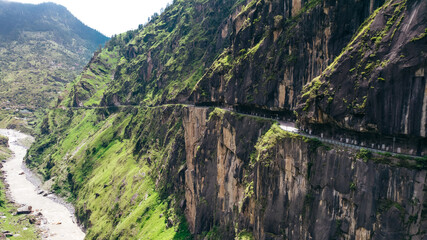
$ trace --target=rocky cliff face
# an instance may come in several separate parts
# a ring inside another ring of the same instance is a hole
[[[426,114],[427,110],[425,77],[427,44],[426,32],[427,18],[426,14],[427,6],[426,1],[389,1],[371,16],[333,64],[307,87],[301,98],[300,114],[302,124],[319,123],[331,123],[340,127],[362,132],[374,132],[389,135],[402,135],[425,138],[427,121]]]
[[[128,60],[119,65],[114,86],[110,88],[103,100],[103,104],[138,104],[142,102],[151,104],[185,102],[191,101],[200,104],[245,105],[271,109],[289,110],[296,106],[297,97],[305,84],[318,75],[327,67],[348,43],[355,32],[363,22],[384,1],[356,1],[331,3],[316,0],[304,1],[249,1],[245,4],[240,1],[209,1],[201,6],[197,1],[173,5],[156,21],[142,30],[129,44],[124,54]],[[183,84],[176,84],[175,78],[181,79]],[[188,22],[195,25],[186,31]],[[148,93],[159,95],[150,97]],[[220,10],[213,14],[214,8]],[[186,14],[182,13],[183,9],[187,9]],[[186,46],[191,47],[183,52]],[[202,22],[201,16],[206,16]]]
[[[59,125],[49,127],[56,129],[49,137],[40,139],[30,151],[28,162],[32,164],[40,162],[45,176],[53,179],[54,189],[65,195],[71,188],[71,196],[76,198],[77,213],[81,222],[89,229],[88,238],[155,236],[184,239],[190,236],[186,230],[187,226],[194,238],[215,239],[221,237],[227,239],[248,237],[258,239],[399,239],[407,237],[422,239],[426,237],[427,173],[422,162],[352,151],[332,145],[325,145],[318,141],[285,132],[271,120],[237,114],[226,110],[198,107],[185,107],[177,105],[150,109],[132,108],[125,110],[85,110],[71,114],[61,110],[50,116],[50,122],[65,121]],[[160,227],[148,234],[154,221]],[[78,146],[68,145],[74,141],[80,142]],[[71,124],[72,130],[60,127]],[[53,139],[57,144],[49,143]]]
[[[229,45],[229,41],[218,34],[218,29],[231,13],[236,12],[242,7],[243,2],[234,0],[206,1],[192,0],[190,1],[177,1],[166,9],[164,14],[152,19],[150,23],[130,37],[130,41],[124,46],[122,58],[115,73],[115,80],[103,96],[102,105],[136,104],[155,105],[163,103],[174,103],[186,101],[194,86],[219,54]],[[229,32],[224,30],[225,34]]]
[[[273,126],[268,122],[218,111],[212,113],[207,124],[202,120],[205,113],[199,111],[199,118],[184,124],[187,150],[186,193],[187,206],[186,214],[190,229],[194,233],[212,230],[212,226],[217,226],[225,238],[231,238],[249,233],[257,239],[399,239],[410,236],[414,239],[423,239],[427,221],[423,204],[427,203],[426,186],[426,171],[396,167],[381,163],[374,159],[362,159],[355,153],[334,147],[324,146],[318,142],[282,132],[277,126]],[[249,150],[242,146],[252,146]]]
[[[297,98],[305,84],[320,74],[334,59],[348,42],[364,20],[371,14],[376,7],[381,5],[384,1],[339,1],[335,2],[310,0],[312,1],[254,1],[238,14],[229,17],[228,22],[224,23],[223,29],[227,29],[230,34],[222,36],[231,40],[231,45],[220,57],[198,84],[192,97],[195,102],[203,103],[214,102],[226,105],[247,105],[255,107],[286,110],[292,109],[296,106]]]
[[[245,170],[250,164],[250,156],[255,150],[256,141],[263,133],[267,131],[271,123],[261,120],[239,117],[216,110],[210,114],[210,119],[206,119],[205,109],[190,108],[190,117],[197,116],[184,122],[187,158],[187,168],[185,178],[185,195],[187,203],[186,214],[191,231],[199,234],[204,231],[209,231],[215,225],[233,227],[239,217],[237,209],[242,207],[245,196],[246,183]],[[230,231],[224,236],[229,238],[235,235]]]

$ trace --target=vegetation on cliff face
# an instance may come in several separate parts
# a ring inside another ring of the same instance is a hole
[[[372,132],[390,135],[406,135],[414,138],[427,136],[427,122],[425,98],[427,94],[424,81],[425,75],[427,51],[427,39],[423,37],[425,33],[427,5],[425,1],[395,1],[387,1],[387,2],[370,16],[360,28],[351,41],[334,61],[321,75],[306,86],[300,99],[299,114],[301,123],[308,126],[313,123],[325,123],[337,125],[341,128],[364,132]],[[424,140],[419,144],[426,144]]]
[[[406,18],[401,15],[417,6],[423,7],[424,1],[387,1],[382,9],[373,11],[385,1],[348,1],[344,4],[325,1],[287,1],[177,0],[160,15],[138,30],[125,33],[115,37],[96,53],[84,70],[58,100],[39,126],[40,134],[28,154],[25,161],[51,183],[55,191],[75,204],[79,221],[88,229],[87,239],[145,238],[152,239],[224,238],[259,239],[269,238],[310,239],[351,238],[355,236],[386,236],[390,239],[400,239],[404,236],[423,237],[426,219],[425,172],[423,163],[406,164],[386,158],[369,158],[336,146],[323,146],[322,142],[285,132],[271,120],[234,113],[224,109],[189,106],[189,102],[202,105],[235,105],[283,111],[292,110],[300,95],[301,107],[298,116],[302,124],[306,124],[307,112],[315,112],[321,100],[348,110],[348,99],[338,99],[344,86],[357,86],[351,84],[333,85],[346,81],[346,77],[335,78],[345,59],[353,59],[347,72],[369,71],[364,74],[379,85],[386,83],[388,78],[374,74],[374,69],[384,68],[395,61],[397,66],[404,63],[394,58],[388,62],[379,57],[391,34],[399,35]],[[351,106],[359,113],[370,106],[364,95]],[[421,44],[424,39],[418,28],[407,37],[415,44]],[[375,59],[372,63],[363,61],[370,58]],[[376,21],[380,16],[390,18]]]
[[[40,138],[30,151],[27,161],[32,166],[37,166],[43,176],[53,183],[53,189],[75,203],[78,218],[88,230],[86,238],[93,239],[139,238],[164,239],[186,239],[189,235],[182,212],[183,191],[177,191],[181,168],[185,163],[185,155],[182,151],[183,137],[182,120],[177,116],[179,109],[164,107],[146,109],[140,108],[98,110],[55,110],[50,113],[46,127],[50,134]]]
[[[122,47],[118,44],[113,45],[110,41],[109,47],[96,52],[87,66],[79,76],[72,82],[63,95],[60,96],[57,103],[59,106],[74,107],[82,107],[99,106],[102,97],[106,89],[107,89],[114,77],[117,65],[120,60],[119,55],[120,48]],[[120,35],[111,40],[115,42],[117,38],[124,38]]]
[[[121,58],[115,74],[115,79],[104,95],[102,105],[127,104],[137,104],[150,105],[185,100],[193,88],[215,59],[229,43],[227,39],[223,39],[218,35],[219,27],[236,9],[240,4],[233,0],[211,1],[199,0],[183,1],[179,0],[165,9],[164,13],[157,17],[152,19],[150,23],[145,26],[133,36],[123,49]]]
[[[95,50],[108,39],[98,32],[84,25],[63,7],[52,3],[46,3],[38,5],[24,4],[4,1],[0,1],[0,104],[0,108],[25,109],[34,110],[38,108],[45,108],[65,87],[67,83],[73,80],[90,58]]]

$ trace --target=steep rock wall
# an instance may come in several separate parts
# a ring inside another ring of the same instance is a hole
[[[223,237],[230,238],[250,233],[256,239],[398,239],[411,236],[415,239],[421,239],[426,236],[424,231],[427,225],[425,204],[427,200],[426,189],[426,171],[392,166],[368,160],[357,159],[356,154],[340,148],[323,146],[318,142],[295,135],[287,134],[271,123],[215,110],[205,124],[198,118],[190,124],[184,124],[187,146],[186,197],[187,203],[186,214],[191,232],[198,234],[218,228]],[[200,126],[197,134],[194,125]],[[202,111],[200,117],[206,115]]]
[[[427,17],[425,13],[427,9],[426,1],[406,0],[404,1],[390,1],[372,15],[368,21],[363,25],[350,44],[343,50],[343,54],[318,78],[314,80],[307,86],[300,99],[299,114],[302,125],[309,125],[314,123],[335,125],[343,128],[361,132],[371,132],[397,136],[401,135],[413,138],[424,138],[424,145],[427,132],[427,109],[426,78],[425,74],[427,66],[426,58],[427,46]]]
[[[364,20],[372,13],[374,8],[381,6],[384,1],[319,1],[315,0],[307,1],[282,1],[253,1],[249,4],[238,14],[232,15],[224,26],[230,33],[228,37],[232,45],[224,51],[199,82],[190,99],[197,103],[207,104],[212,103],[228,105],[246,105],[264,108],[287,110],[293,109],[296,105],[297,98],[305,84],[317,76],[328,66],[347,44]]]
[[[183,239],[189,236],[188,228],[196,239],[215,239],[219,237],[226,239],[248,236],[258,239],[399,239],[410,236],[414,239],[423,239],[427,225],[427,187],[425,167],[406,162],[398,159],[377,157],[367,158],[357,153],[334,146],[324,146],[321,142],[285,132],[271,120],[243,115],[220,109],[175,105],[152,108],[97,109],[69,111],[57,110],[49,116],[48,125],[50,134],[39,139],[29,152],[26,161],[36,167],[52,183],[55,191],[75,200],[79,220],[88,228],[88,235],[92,238],[112,239],[126,236],[137,237],[147,236]],[[156,232],[151,230],[150,224],[157,224]]]
[[[229,46],[229,39],[221,37],[218,29],[228,16],[242,7],[245,1],[230,0],[210,1],[192,0],[190,1],[176,1],[171,5],[167,7],[162,15],[152,18],[150,23],[124,37],[129,40],[124,44],[121,54],[123,57],[119,63],[115,72],[114,79],[102,99],[101,105],[148,104],[156,105],[166,103],[186,102],[194,86],[214,60],[216,56]],[[228,30],[224,29],[224,34],[228,35]]]
[[[245,169],[249,164],[250,155],[255,151],[254,147],[257,140],[261,135],[263,131],[267,131],[271,124],[268,121],[262,120],[257,121],[253,119],[233,116],[231,113],[216,109],[210,116],[206,123],[197,129],[192,128],[197,121],[191,120],[192,124],[184,125],[185,130],[185,135],[187,150],[187,166],[185,184],[187,206],[186,211],[187,220],[193,233],[199,234],[203,231],[210,231],[214,225],[225,226],[231,226],[239,217],[235,210],[239,208],[243,200],[246,186],[243,183]],[[194,136],[202,136],[197,139],[196,145],[190,144],[193,143]],[[232,234],[226,233],[225,237],[232,237]],[[197,130],[195,135],[192,130]],[[194,147],[198,151],[193,151]],[[200,110],[196,110],[203,114]]]

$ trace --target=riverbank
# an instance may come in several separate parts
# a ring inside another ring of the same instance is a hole
[[[26,168],[23,163],[23,159],[27,151],[28,145],[24,143],[31,139],[31,137],[13,130],[6,130],[0,129],[0,134],[9,137],[9,149],[13,152],[14,156],[3,164],[3,170],[5,174],[5,181],[8,186],[8,191],[14,202],[23,205],[32,206],[33,214],[41,215],[44,219],[41,223],[42,238],[46,239],[59,240],[66,239],[77,240],[84,239],[85,235],[79,227],[74,219],[72,206],[66,204],[54,195],[42,193],[39,188],[41,184],[36,175]]]
[[[38,220],[34,216],[24,215],[14,215],[17,209],[17,208],[13,203],[9,202],[6,195],[5,187],[1,179],[0,181],[0,239],[13,236],[13,239],[38,239],[39,231],[34,222]]]
[[[32,216],[22,215],[13,215],[17,210],[17,206],[14,205],[6,195],[6,188],[3,182],[4,181],[3,174],[1,170],[3,162],[10,158],[12,154],[8,147],[8,138],[4,136],[0,135],[0,239],[5,239],[9,237],[13,236],[13,239],[38,239],[38,230],[34,224],[35,220]]]

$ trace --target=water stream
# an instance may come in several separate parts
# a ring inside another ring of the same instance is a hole
[[[53,195],[43,196],[38,194],[39,190],[36,177],[24,166],[23,159],[26,155],[27,149],[22,143],[23,140],[31,138],[31,136],[12,130],[0,129],[0,134],[9,137],[9,146],[14,156],[3,164],[3,170],[5,173],[6,183],[9,184],[9,192],[13,200],[19,204],[24,204],[32,207],[35,214],[39,212],[45,217],[40,226],[43,233],[42,236],[43,239],[61,240],[77,240],[84,239],[85,235],[84,233],[75,222],[71,208],[60,203],[59,199]]]

